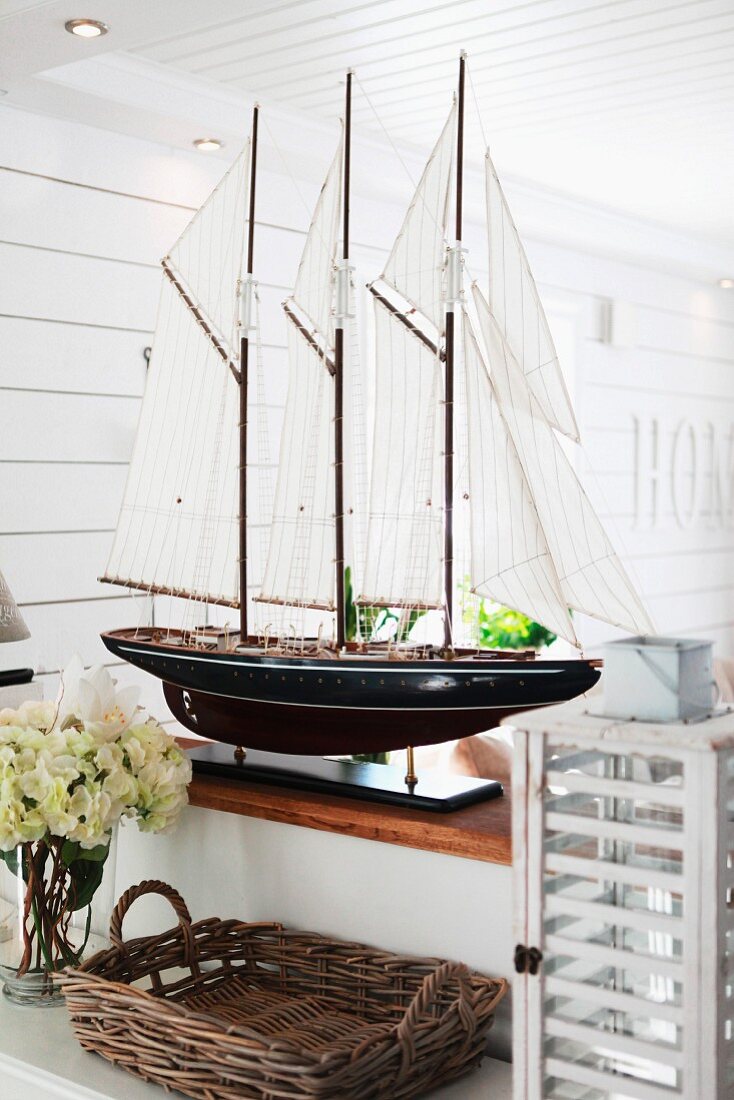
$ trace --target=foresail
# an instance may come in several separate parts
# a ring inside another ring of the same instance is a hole
[[[376,302],[376,414],[374,431],[365,574],[359,603],[371,605],[421,607],[440,607],[443,603],[442,555],[443,551],[441,432],[444,424],[441,412],[441,369],[437,353],[432,351],[377,299]]]
[[[489,240],[489,304],[497,324],[527,379],[529,385],[546,417],[553,426],[575,441],[579,438],[577,425],[548,324],[531,270],[491,158],[487,152],[486,165],[487,216]]]
[[[289,325],[289,385],[283,429],[270,540],[260,601],[271,603],[334,609],[335,585],[334,557],[333,418],[333,383],[323,359],[294,326]]]
[[[586,495],[540,403],[523,373],[479,289],[474,286],[474,300],[479,314],[490,373],[502,414],[518,453],[525,477],[531,489],[540,522],[548,544],[564,598],[571,608],[635,633],[646,634],[652,632],[652,624]]]
[[[294,287],[293,300],[322,338],[327,339],[331,326],[330,322],[333,302],[333,277],[339,226],[343,149],[341,140],[321,190],[307,236]]]
[[[453,156],[456,110],[454,106],[425,168],[383,273],[382,278],[435,324],[440,332],[443,328],[443,274],[449,191]]]
[[[118,525],[104,580],[235,606],[239,600],[237,563],[238,551],[237,467],[239,402],[238,383],[173,285],[163,278],[155,337],[139,423]]]
[[[184,292],[189,295],[195,308],[200,311],[219,339],[223,341],[232,358],[237,359],[238,284],[243,268],[243,257],[248,205],[250,145],[249,141],[203,206],[198,210],[164,261],[178,278]]]
[[[467,392],[471,555],[470,578],[472,591],[523,613],[574,644],[578,643],[531,493],[512,438],[508,431],[483,358],[468,317],[464,311],[464,356]]]

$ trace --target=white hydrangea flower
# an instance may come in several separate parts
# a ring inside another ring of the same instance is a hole
[[[0,712],[0,849],[6,851],[26,841],[37,840],[48,834],[77,842],[85,849],[107,843],[113,825],[122,817],[135,819],[142,830],[151,832],[171,829],[187,801],[187,786],[191,778],[191,763],[159,723],[137,710],[138,688],[117,689],[107,670],[99,666],[86,673],[79,658],[74,658],[64,673],[57,703],[25,703],[16,710],[6,709]]]

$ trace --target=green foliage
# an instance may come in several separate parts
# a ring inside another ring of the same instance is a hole
[[[345,570],[345,636],[347,641],[354,641],[358,635],[358,628],[359,616],[361,609],[357,608],[354,602],[354,597],[351,571],[351,567],[347,566]]]
[[[411,611],[407,617],[403,617],[394,609],[381,607],[357,606],[354,601],[351,567],[347,566],[345,570],[345,637],[347,641],[354,641],[359,638],[366,639],[378,634],[389,622],[396,622],[395,642],[403,643],[407,641],[413,628],[426,611]]]
[[[479,643],[480,648],[501,649],[520,649],[531,648],[538,649],[551,644],[556,639],[556,635],[538,623],[518,612],[496,604],[482,601],[479,607],[478,621]]]
[[[91,849],[83,849],[78,843],[66,840],[61,851],[61,858],[68,871],[72,884],[70,895],[72,911],[77,911],[89,905],[102,880],[106,860],[109,853],[109,844],[99,845]]]
[[[13,848],[7,851],[0,850],[0,858],[7,866],[13,875],[18,877],[21,869],[17,854],[19,848]],[[23,878],[27,883],[27,869],[23,868]],[[21,847],[21,852],[23,851]]]
[[[390,752],[379,752],[375,753],[353,754],[350,758],[353,762],[362,763],[389,764],[390,760]]]

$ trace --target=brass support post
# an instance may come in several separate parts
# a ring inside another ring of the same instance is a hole
[[[408,746],[406,750],[407,754],[407,772],[405,778],[405,782],[412,793],[418,782],[418,778],[415,769],[414,746]]]

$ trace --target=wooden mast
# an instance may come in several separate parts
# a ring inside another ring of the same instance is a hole
[[[250,159],[250,168],[246,284],[243,289],[246,303],[242,319],[243,324],[240,342],[240,388],[239,421],[239,585],[240,609],[240,642],[246,642],[248,635],[247,557],[247,459],[249,334],[251,319],[254,246],[256,168],[259,105],[253,107],[253,114]]]
[[[455,313],[458,302],[449,300],[447,304],[445,329],[446,333],[445,388],[444,399],[445,421],[444,460],[444,577],[445,599],[444,646],[447,651],[452,649],[453,597],[453,506],[454,484],[454,377],[455,355]],[[458,250],[461,246],[463,211],[463,162],[465,81],[466,55],[463,51],[460,58],[457,119],[456,219],[455,245]],[[454,262],[460,264],[462,258],[458,252]],[[454,289],[450,286],[449,293],[454,294]]]
[[[336,640],[338,650],[345,646],[344,512],[344,456],[343,433],[344,359],[344,327],[349,308],[349,218],[352,71],[347,72],[344,135],[343,189],[342,211],[343,215],[342,254],[337,289],[337,311],[335,333],[335,370],[334,375],[335,397],[335,562],[336,599]]]

